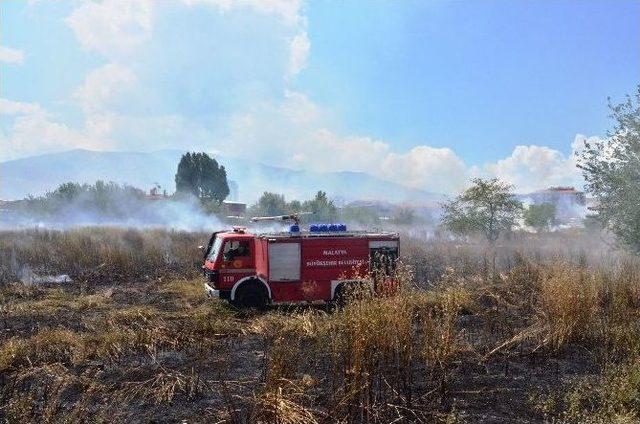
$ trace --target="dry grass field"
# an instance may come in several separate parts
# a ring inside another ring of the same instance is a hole
[[[495,252],[484,244],[403,238],[400,294],[389,297],[358,297],[341,309],[310,307],[277,307],[263,313],[237,311],[223,302],[205,298],[198,272],[200,254],[197,248],[208,235],[160,230],[139,231],[110,228],[86,228],[62,232],[38,230],[0,232],[0,420],[7,422],[232,422],[236,423],[543,422],[639,422],[640,413],[640,260],[613,250],[603,239],[578,232],[515,236],[497,246]],[[67,274],[73,282],[41,283],[41,276]]]

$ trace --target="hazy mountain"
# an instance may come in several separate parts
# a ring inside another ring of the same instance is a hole
[[[131,152],[102,152],[83,150],[72,150],[67,152],[34,156],[0,163],[0,199],[20,199],[30,194],[40,195],[67,181],[92,183],[99,179],[132,185],[147,190],[157,183],[171,194],[175,188],[174,177],[182,151],[174,150],[163,150],[149,153]],[[319,190],[327,191],[330,196],[340,201],[349,201],[359,199],[376,199],[394,202],[431,203],[441,200],[442,196],[384,181],[368,174],[357,172],[337,172],[325,173],[293,170],[285,168],[266,165],[238,158],[220,156],[216,159],[226,167],[229,179],[236,181],[239,187],[239,201],[253,202],[264,191],[283,193],[289,199],[309,199]]]

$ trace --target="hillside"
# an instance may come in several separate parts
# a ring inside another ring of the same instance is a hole
[[[60,153],[40,155],[0,163],[0,199],[18,199],[30,195],[40,195],[64,182],[71,181],[90,183],[100,179],[133,185],[147,190],[157,183],[171,193],[174,189],[174,177],[178,161],[183,152],[178,150],[164,150],[146,153],[136,152],[102,152],[83,150],[73,150]],[[239,184],[239,201],[253,202],[263,191],[271,191],[285,194],[289,198],[310,199],[317,190],[327,191],[331,197],[341,201],[361,199],[374,199],[395,202],[410,201],[414,203],[431,204],[440,200],[442,196],[392,183],[361,172],[337,172],[325,173],[295,170],[267,165],[231,157],[220,156],[216,158],[227,168],[229,178]]]

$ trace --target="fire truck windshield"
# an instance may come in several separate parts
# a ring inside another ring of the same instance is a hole
[[[216,237],[216,238],[210,252],[208,257],[207,260],[211,262],[215,262],[215,261],[218,256],[222,246],[223,240],[221,237]]]

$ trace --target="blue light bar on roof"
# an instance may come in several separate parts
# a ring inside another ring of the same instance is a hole
[[[347,228],[346,224],[342,223],[334,223],[330,224],[322,223],[314,223],[309,225],[309,232],[313,233],[338,232],[346,232]]]

